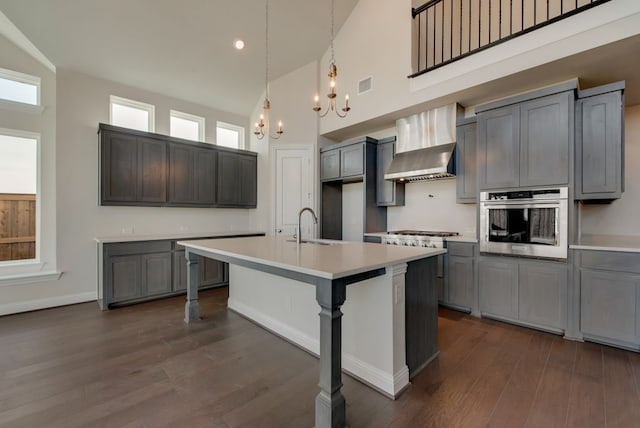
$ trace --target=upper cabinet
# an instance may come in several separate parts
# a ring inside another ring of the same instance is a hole
[[[252,152],[217,147],[213,145],[187,141],[171,137],[100,124],[101,205],[208,207],[226,207],[255,208],[257,201],[257,155]]]
[[[620,198],[624,188],[624,93],[625,82],[615,83],[583,91],[579,91],[576,106],[576,159],[575,200],[610,200]]]
[[[477,203],[477,197],[477,130],[476,117],[459,121],[456,130],[457,149],[456,164],[456,203]]]
[[[365,173],[365,160],[367,144],[374,144],[378,141],[365,136],[364,140],[360,140],[338,147],[333,146],[322,149],[320,156],[320,181],[339,180],[349,180],[360,181]]]
[[[377,194],[376,198],[378,206],[402,206],[405,202],[405,183],[397,182],[394,180],[385,180],[384,175],[395,155],[395,137],[391,137],[378,140],[376,166],[376,190]]]
[[[101,201],[103,205],[129,205],[133,203],[140,205],[163,205],[166,201],[166,142],[159,140],[115,132],[106,131],[101,133],[101,167],[102,173],[101,194]]]
[[[249,154],[226,152],[218,152],[218,206],[255,208],[257,204],[257,157]]]
[[[169,143],[169,202],[173,204],[195,205],[214,205],[216,201],[215,197],[216,185],[216,152],[211,150],[173,143]]]
[[[363,182],[362,202],[363,212],[363,230],[357,233],[379,232],[386,230],[387,216],[386,207],[378,205],[377,176],[377,169],[378,140],[368,137],[364,137],[350,142],[337,144],[322,148],[320,152],[321,204],[320,216],[321,238],[326,239],[335,239],[339,240],[343,238],[343,198],[342,189],[344,183]]]
[[[572,144],[574,92],[575,82],[544,89],[509,99],[483,105],[476,108],[478,125],[478,177],[480,189],[492,189],[569,184],[569,162]]]

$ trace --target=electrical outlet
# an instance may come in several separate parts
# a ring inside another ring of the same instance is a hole
[[[182,232],[186,232],[190,230],[189,226],[181,225],[179,227],[179,231]]]
[[[124,227],[126,228],[122,228],[121,233],[124,235],[131,235],[135,232],[134,231],[133,227]]]

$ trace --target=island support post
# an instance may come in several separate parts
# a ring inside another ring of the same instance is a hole
[[[199,275],[199,257],[197,254],[187,250],[185,253],[187,268],[187,300],[185,304],[185,316],[184,320],[186,324],[192,321],[196,321],[200,319],[200,309],[198,299]]]
[[[344,282],[339,280],[321,280],[316,286],[316,299],[321,308],[319,313],[320,321],[320,370],[319,383],[320,391],[315,400],[315,428],[330,428],[345,427],[345,399],[341,392],[342,383],[341,354],[342,313],[340,309],[346,298],[346,286]]]

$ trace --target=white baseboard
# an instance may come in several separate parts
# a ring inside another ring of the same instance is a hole
[[[0,316],[12,314],[67,305],[92,301],[97,301],[97,294],[95,290],[91,292],[82,293],[71,295],[58,296],[49,298],[25,301],[6,304],[0,304]],[[97,306],[95,310],[99,310]]]
[[[371,365],[349,353],[343,352],[342,359],[342,368],[347,373],[378,390],[389,397],[394,398],[409,384],[409,372],[406,365],[395,374],[389,373]],[[227,307],[246,317],[256,323],[317,356],[319,355],[319,339],[310,336],[261,312],[234,299],[229,297]]]

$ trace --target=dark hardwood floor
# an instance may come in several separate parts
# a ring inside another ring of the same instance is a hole
[[[226,288],[203,292],[201,302],[204,320],[187,326],[182,321],[184,296],[102,312],[94,302],[0,318],[0,427],[312,427],[315,397],[317,393],[318,369],[317,359],[226,309]],[[414,379],[413,383],[395,402],[345,375],[343,392],[347,400],[347,425],[353,427],[640,427],[640,355],[596,344],[572,342],[553,335],[488,320],[482,320],[452,311],[441,310],[439,321],[441,355]]]

